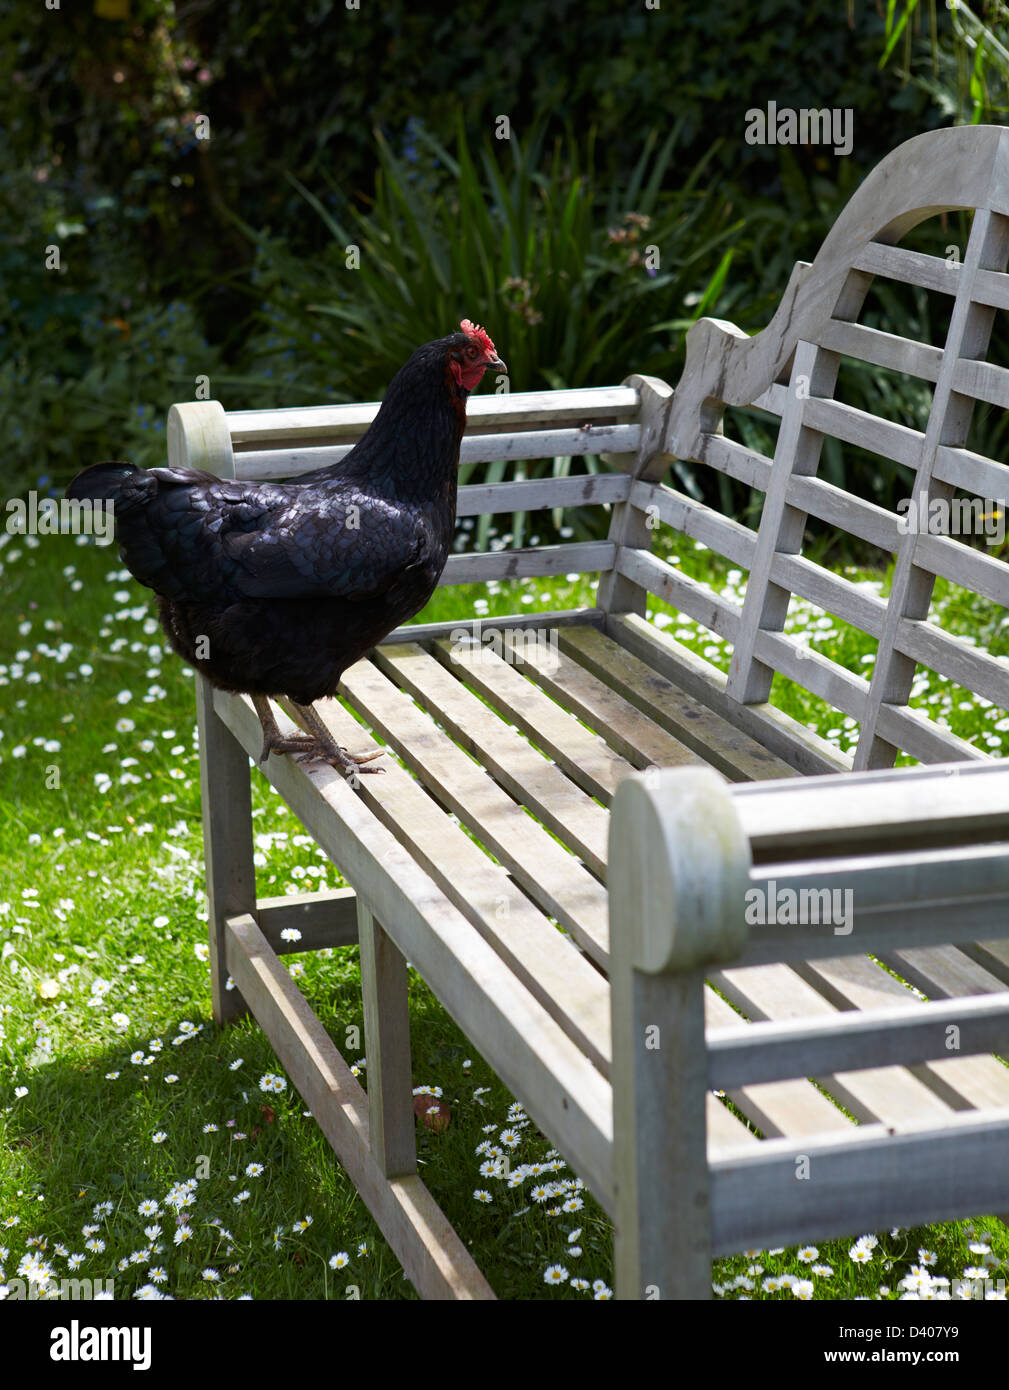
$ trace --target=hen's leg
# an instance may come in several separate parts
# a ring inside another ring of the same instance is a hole
[[[302,753],[315,749],[316,743],[315,738],[302,734],[285,736],[281,735],[267,697],[262,695],[252,694],[251,698],[263,730],[264,740],[259,762],[261,766],[266,762],[271,752],[284,753]]]
[[[361,771],[376,774],[384,769],[363,766],[383,754],[384,750],[378,749],[368,753],[356,755],[339,746],[312,705],[302,705],[292,700],[291,704],[298,713],[302,722],[311,735],[312,749],[303,752],[298,761],[307,761],[314,757],[319,757],[347,775]]]

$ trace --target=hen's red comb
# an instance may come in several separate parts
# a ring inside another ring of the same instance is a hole
[[[467,319],[463,319],[460,324],[461,330],[477,341],[484,350],[496,355],[496,350],[493,343],[484,328]]]

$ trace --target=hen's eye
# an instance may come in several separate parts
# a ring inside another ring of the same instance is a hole
[[[477,355],[477,351],[475,347],[471,345],[467,350],[467,357],[473,358]]]

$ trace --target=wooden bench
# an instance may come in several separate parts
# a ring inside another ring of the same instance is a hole
[[[462,487],[460,516],[580,506],[609,509],[608,539],[452,556],[441,583],[599,572],[596,607],[406,627],[346,674],[340,699],[319,706],[340,742],[363,744],[361,724],[390,749],[386,774],[351,786],[331,768],[271,757],[264,772],[351,886],[336,892],[256,901],[250,814],[250,765],[262,738],[251,703],[197,682],[215,1017],[222,1024],[251,1009],[421,1295],[490,1298],[490,1287],[416,1173],[406,962],[411,964],[615,1221],[618,1296],[709,1297],[713,1254],[1009,1209],[1009,1070],[994,1054],[1009,1055],[1009,768],[908,705],[916,669],[937,671],[985,701],[1009,709],[1009,664],[929,621],[935,575],[1009,606],[1009,567],[954,537],[902,531],[898,515],[817,476],[825,435],[897,462],[918,505],[962,491],[1007,502],[1009,468],[967,448],[973,402],[1009,406],[1009,372],[984,360],[998,310],[1009,312],[1009,130],[980,126],[924,134],[893,153],[863,182],[811,265],[798,265],[772,323],[753,339],[714,319],[693,326],[679,384],[633,375],[620,387],[472,398],[462,462],[603,455],[614,471]],[[243,478],[289,477],[339,458],[369,424],[375,404],[229,413],[210,401],[171,408],[169,457]],[[279,959],[287,953],[356,942],[360,945],[369,1085],[367,1096]],[[850,358],[930,384],[933,403],[923,432],[834,399],[839,366]],[[874,277],[938,292],[952,307],[945,341],[926,345],[858,323]],[[869,634],[879,643],[870,680],[807,648],[783,630],[792,594]],[[895,556],[892,590],[883,599],[801,553],[808,516]],[[741,605],[650,552],[657,522],[704,544],[750,575]],[[765,494],[757,532],[666,483],[672,457],[723,474]],[[769,702],[776,673],[858,723],[857,751],[850,757]],[[645,617],[651,594],[733,645],[727,676]],[[900,247],[916,224],[952,209],[975,210],[962,264]],[[854,924],[747,924],[748,904],[794,895],[811,910],[850,890]],[[754,407],[778,427],[773,459],[722,432],[726,406]],[[899,751],[923,766],[893,768]]]

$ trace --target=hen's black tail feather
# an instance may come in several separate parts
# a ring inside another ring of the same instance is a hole
[[[124,484],[142,470],[129,461],[111,461],[94,464],[81,471],[72,481],[66,489],[66,498],[73,499],[116,500]]]

